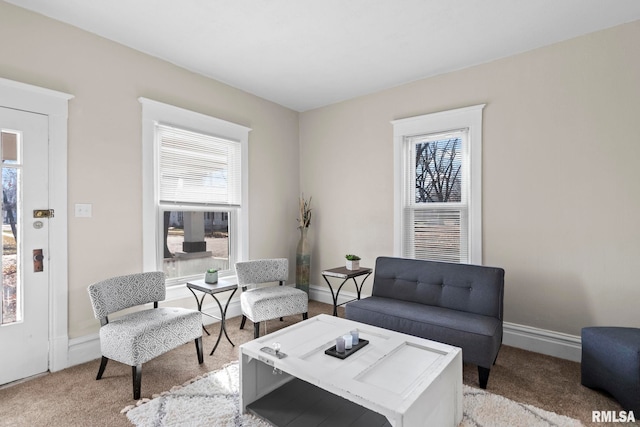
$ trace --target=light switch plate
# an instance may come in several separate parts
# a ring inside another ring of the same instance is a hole
[[[92,204],[75,204],[75,217],[92,217]]]

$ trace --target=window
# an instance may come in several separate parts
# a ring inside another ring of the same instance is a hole
[[[247,243],[247,158],[248,128],[204,115],[146,99],[140,98],[143,108],[143,253],[145,271],[154,270],[164,271],[167,277],[167,286],[182,284],[191,279],[201,278],[208,268],[217,268],[221,277],[235,274],[234,267],[237,260],[246,259]]]
[[[396,255],[408,258],[464,263],[482,264],[481,219],[481,131],[483,105],[470,107],[392,121],[394,132],[395,181],[394,250]]]

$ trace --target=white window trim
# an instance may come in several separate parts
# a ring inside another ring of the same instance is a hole
[[[160,123],[216,136],[225,139],[241,142],[242,179],[241,188],[242,193],[241,207],[238,211],[238,227],[239,235],[237,241],[236,260],[247,260],[249,243],[248,230],[248,136],[251,129],[247,127],[209,116],[142,97],[137,98],[142,105],[142,226],[143,248],[143,271],[155,271],[159,269],[157,262],[157,250],[159,242],[158,227],[156,223],[158,219],[158,192],[156,181],[159,150],[155,142],[155,123]],[[175,286],[167,288],[167,299],[170,300],[190,296],[185,286]],[[148,220],[156,217],[156,221]]]
[[[468,128],[470,159],[469,165],[470,171],[469,220],[469,236],[470,240],[469,255],[469,264],[482,264],[482,111],[486,104],[478,105],[391,121],[394,135],[394,256],[402,256],[403,204],[404,161],[403,146],[405,137],[423,134],[429,134],[464,128]]]

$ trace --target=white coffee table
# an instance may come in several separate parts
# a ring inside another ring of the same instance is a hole
[[[457,426],[462,418],[462,354],[459,348],[328,315],[320,315],[249,342],[240,346],[240,402],[242,410],[251,412],[275,425],[302,426],[318,425],[323,422],[332,425],[447,426]],[[325,354],[325,350],[335,345],[335,338],[358,329],[361,338],[370,343],[344,360]],[[280,352],[287,356],[280,358],[262,351],[262,347],[271,347],[274,342],[280,342]]]

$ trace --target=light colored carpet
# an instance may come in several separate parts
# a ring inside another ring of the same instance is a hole
[[[260,427],[269,425],[248,414],[241,414],[239,410],[239,370],[237,362],[228,365],[221,369],[204,375],[150,399],[143,399],[136,404],[123,409],[130,421],[138,427],[157,426],[239,426]],[[529,405],[518,403],[509,399],[475,388],[464,385],[463,419],[459,427],[481,426],[486,427],[519,426],[536,427],[563,426],[570,427],[583,425],[580,421]]]
[[[208,373],[182,386],[175,387],[171,390],[151,399],[143,399],[138,402],[138,406],[130,406],[123,409],[130,421],[137,426],[243,426],[260,427],[269,425],[249,414],[241,414],[239,410],[239,371],[238,362],[230,364],[219,370]]]

